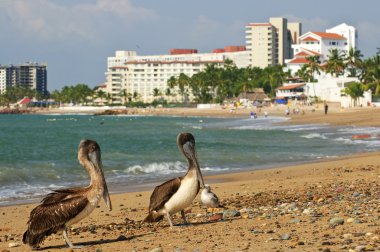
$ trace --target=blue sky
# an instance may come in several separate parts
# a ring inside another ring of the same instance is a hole
[[[64,86],[84,83],[93,87],[105,81],[106,57],[114,55],[114,50],[136,50],[139,55],[167,54],[170,48],[194,48],[201,52],[206,52],[229,45],[243,45],[245,41],[244,26],[251,22],[267,22],[270,17],[287,17],[289,22],[302,22],[303,33],[310,31],[322,31],[344,22],[355,27],[359,32],[358,48],[367,57],[373,56],[380,45],[380,22],[378,11],[380,7],[380,0],[369,0],[360,2],[352,0],[320,0],[316,1],[294,0],[239,0],[235,1],[217,0],[195,0],[189,1],[167,0],[36,0],[0,0],[0,64],[19,64],[29,61],[48,62],[48,91],[59,90]]]

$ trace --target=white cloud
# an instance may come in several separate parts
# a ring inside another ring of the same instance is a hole
[[[58,3],[51,0],[7,0],[0,2],[0,14],[4,12],[9,25],[14,27],[22,35],[26,37],[32,37],[42,40],[52,40],[66,38],[70,36],[85,39],[92,39],[101,36],[101,30],[106,31],[113,28],[110,20],[117,21],[126,27],[138,21],[150,20],[158,17],[154,11],[144,8],[132,5],[130,0],[114,0],[110,1],[104,0],[97,0],[92,3],[77,3],[68,5],[63,2]]]

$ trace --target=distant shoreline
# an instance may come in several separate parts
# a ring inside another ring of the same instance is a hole
[[[329,106],[329,110],[327,115],[325,115],[322,106],[303,106],[299,107],[299,113],[293,113],[290,106],[291,114],[286,116],[284,112],[287,106],[283,105],[278,105],[273,107],[253,108],[239,108],[234,110],[219,108],[204,108],[200,109],[196,108],[139,108],[117,107],[75,107],[53,108],[38,108],[13,110],[14,114],[77,114],[102,115],[141,115],[168,116],[172,115],[185,117],[189,116],[210,117],[249,118],[251,111],[256,113],[258,117],[264,116],[264,112],[268,112],[268,116],[278,116],[291,118],[285,124],[318,124],[325,123],[333,125],[372,126],[380,127],[380,107],[359,107],[343,109],[337,106]]]

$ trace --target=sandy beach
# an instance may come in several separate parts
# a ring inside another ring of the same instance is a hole
[[[103,202],[89,217],[71,227],[69,237],[73,243],[88,246],[78,251],[255,251],[380,251],[380,152],[359,154],[288,167],[274,167],[270,169],[205,177],[205,182],[211,184],[213,190],[221,199],[224,209],[207,209],[215,215],[205,215],[205,209],[200,206],[198,196],[191,207],[187,209],[188,226],[180,226],[170,229],[166,219],[158,223],[152,224],[142,223],[142,219],[147,215],[150,195],[154,188],[145,191],[110,195],[114,210],[109,212]],[[304,107],[304,113],[289,114],[288,124],[324,123],[335,125],[380,126],[380,108],[361,108],[343,109],[331,106],[326,116],[321,108]],[[22,243],[22,237],[30,212],[36,204],[27,204],[0,207],[0,251],[30,251],[30,248]],[[191,116],[231,116],[242,117],[249,116],[250,109],[238,109],[234,113],[220,109],[163,109],[144,109],[133,111],[134,114]],[[72,251],[66,247],[62,234],[56,234],[47,238],[42,246],[47,251]],[[284,116],[284,107],[267,108],[269,115]],[[182,223],[179,213],[174,216],[174,224]],[[265,108],[257,112],[262,117]],[[43,111],[50,114],[54,111]]]

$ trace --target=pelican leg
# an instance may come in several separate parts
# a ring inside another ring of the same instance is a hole
[[[63,236],[67,245],[71,248],[74,249],[79,249],[85,247],[83,246],[74,246],[69,239],[67,233],[67,229],[66,227],[63,231]]]
[[[169,213],[168,212],[166,213],[168,221],[170,225],[170,227],[173,227],[173,224]]]
[[[181,210],[181,214],[184,221],[184,225],[188,225],[188,223],[186,219],[185,211],[183,210]]]

